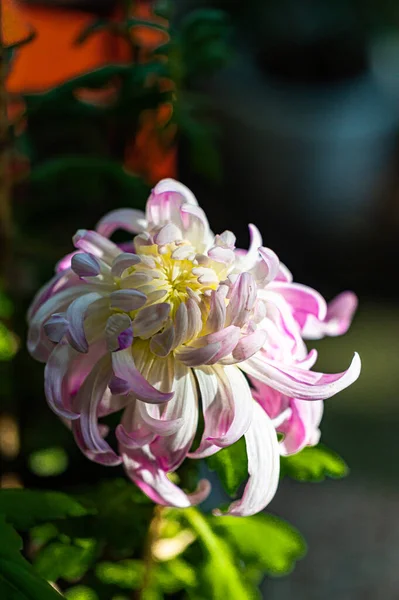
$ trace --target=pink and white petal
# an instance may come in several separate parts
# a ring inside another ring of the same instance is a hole
[[[233,350],[232,355],[234,363],[245,361],[256,353],[265,345],[267,334],[264,330],[258,329],[255,331],[247,335],[242,336]]]
[[[104,355],[96,364],[83,383],[79,390],[74,403],[80,414],[80,419],[73,422],[72,429],[76,440],[79,446],[84,453],[89,453],[90,458],[96,462],[110,466],[115,466],[122,462],[121,458],[117,455],[103,438],[99,430],[98,421],[98,413],[101,402],[107,389],[112,372],[111,367],[111,363],[109,355]]]
[[[167,478],[167,473],[158,466],[156,459],[149,449],[141,448],[139,449],[126,449],[122,454],[125,469],[128,475],[137,486],[150,498],[156,503],[165,506],[171,506],[179,508],[186,508],[195,504],[199,504],[206,499],[210,492],[210,483],[206,480],[201,480],[196,491],[191,494],[187,494]]]
[[[190,455],[196,458],[203,458],[209,456],[218,452],[220,448],[229,446],[239,440],[246,432],[250,426],[253,416],[253,409],[254,403],[251,390],[246,379],[237,367],[233,366],[228,366],[223,368],[223,375],[219,375],[224,378],[224,385],[226,392],[230,389],[231,394],[234,407],[234,417],[230,426],[224,435],[216,436],[208,436],[207,443],[200,452],[199,449]]]
[[[155,334],[164,326],[168,319],[170,311],[170,303],[158,303],[158,304],[146,307],[141,309],[133,322],[133,329],[134,335],[143,339],[147,339]]]
[[[229,382],[222,367],[217,366],[211,367],[205,366],[194,370],[195,375],[198,383],[204,417],[204,429],[201,441],[199,447],[188,455],[192,458],[201,458],[204,456],[203,452],[214,446],[213,440],[223,437],[230,428],[234,419],[235,410],[233,393]]]
[[[145,230],[147,225],[144,213],[142,211],[133,209],[119,209],[112,211],[103,217],[96,225],[96,231],[104,237],[109,238],[116,230],[121,229],[131,233],[137,234]]]
[[[320,339],[325,336],[334,336],[343,335],[349,328],[358,305],[358,301],[355,294],[348,291],[340,294],[327,305],[327,313],[324,321],[322,322],[310,315],[304,325],[302,335],[307,339]]]
[[[211,295],[209,316],[206,322],[206,333],[212,333],[220,330],[224,327],[226,318],[226,306],[225,299],[223,295],[217,291],[212,291]]]
[[[275,280],[277,281],[281,281],[291,283],[293,280],[293,276],[291,272],[289,270],[284,264],[280,262],[279,269],[278,273]]]
[[[265,285],[273,281],[277,276],[279,271],[280,263],[278,256],[270,249],[262,246],[259,250],[260,259],[253,269],[254,273],[255,280],[259,280]]]
[[[257,403],[254,403],[254,413],[251,425],[245,435],[248,463],[249,478],[244,490],[242,498],[232,503],[227,511],[227,515],[242,516],[248,516],[256,514],[266,507],[275,495],[279,483],[280,461],[278,440],[274,427],[270,419]],[[220,510],[214,513],[221,515]]]
[[[169,421],[173,421],[177,419],[181,419],[183,424],[174,434],[167,436],[157,438],[151,445],[151,450],[157,458],[159,466],[165,471],[173,471],[180,465],[185,458],[193,442],[197,428],[198,420],[198,401],[195,381],[191,370],[184,365],[176,361],[173,387],[174,395],[173,399],[169,401],[164,410],[162,418]]]
[[[186,203],[181,206],[180,212],[185,233],[184,236],[193,246],[198,252],[203,252],[212,244],[214,237],[210,230],[208,221],[204,212],[199,206],[191,205]]]
[[[68,307],[66,314],[66,318],[68,322],[68,340],[72,347],[79,352],[86,353],[88,350],[88,344],[85,333],[84,323],[88,309],[92,303],[102,298],[102,296],[96,292],[92,292],[78,297]]]
[[[34,297],[27,313],[27,320],[30,321],[43,304],[51,297],[64,289],[78,285],[81,285],[81,281],[72,271],[68,270],[66,273],[62,272],[57,273],[49,282],[40,289]]]
[[[185,425],[182,417],[175,418],[171,419],[161,418],[158,405],[153,405],[137,400],[137,408],[142,420],[154,434],[162,436],[168,436],[177,432],[179,428]]]
[[[283,364],[268,360],[262,357],[258,354],[240,364],[240,368],[249,375],[270,386],[288,397],[295,398],[302,400],[324,400],[331,397],[344,389],[353,383],[359,377],[361,365],[360,357],[356,352],[350,366],[346,371],[336,374],[325,374],[304,370],[300,368]]]
[[[111,269],[112,276],[117,277],[121,277],[124,271],[128,268],[137,264],[141,262],[140,257],[136,254],[131,253],[127,252],[123,252],[116,257],[113,262]]]
[[[209,344],[202,347],[191,347],[189,346],[180,348],[175,354],[176,358],[188,367],[195,367],[208,364],[220,351],[222,346],[220,343],[214,342],[216,343]]]
[[[272,282],[270,289],[282,295],[291,308],[294,318],[302,330],[310,314],[318,320],[322,322],[325,318],[327,313],[327,305],[323,297],[315,290],[307,286],[301,284],[281,282]]]
[[[127,349],[118,351],[112,354],[112,363],[114,374],[121,379],[128,383],[133,394],[140,400],[151,403],[159,403],[169,401],[173,396],[173,392],[164,393],[158,390],[148,382],[137,368],[134,362],[131,349]]]
[[[107,265],[111,266],[114,260],[121,252],[119,247],[105,237],[94,231],[81,229],[74,235],[73,240],[74,246],[84,252],[92,254],[96,257],[102,259]]]
[[[250,245],[248,251],[245,253],[239,254],[240,259],[239,260],[240,268],[246,271],[250,270],[254,267],[258,260],[259,256],[259,248],[263,246],[263,241],[260,233],[257,227],[253,224],[249,224],[250,240]]]
[[[67,288],[51,296],[37,309],[32,318],[29,327],[27,343],[28,350],[35,359],[41,362],[46,362],[54,347],[45,334],[43,326],[50,316],[56,313],[64,312],[71,302],[72,302],[78,297],[93,290],[92,286],[82,284]]]
[[[244,272],[239,275],[233,285],[229,294],[230,301],[227,307],[226,314],[226,323],[229,325],[235,325],[241,328],[248,320],[255,303],[257,295],[257,286],[251,274]]]
[[[45,396],[50,407],[58,416],[70,419],[77,419],[80,415],[71,409],[71,398],[69,390],[66,384],[66,376],[69,368],[72,362],[76,357],[78,353],[65,343],[59,343],[53,350],[48,359],[44,372],[44,380]]]

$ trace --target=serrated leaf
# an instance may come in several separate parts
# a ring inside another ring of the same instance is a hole
[[[347,475],[349,471],[348,467],[342,458],[335,452],[322,444],[317,445],[319,446],[305,448],[297,454],[286,457],[281,457],[281,476],[287,476],[298,481],[318,482],[323,480],[327,477],[334,478],[341,478]]]
[[[3,515],[0,515],[0,597],[5,600],[60,600],[60,595],[43,580],[35,574],[31,565],[24,559],[20,553],[22,546],[22,541],[11,525],[6,522]]]
[[[4,514],[8,522],[12,524],[17,530],[25,531],[40,523],[71,517],[78,517],[89,514],[91,512],[82,506],[77,500],[65,494],[57,492],[46,492],[20,489],[6,489],[0,491],[0,513]]]
[[[245,442],[243,437],[234,444],[221,450],[212,456],[205,459],[209,469],[216,472],[224,488],[229,495],[233,497],[235,496],[240,486],[248,477],[248,465]]]
[[[217,533],[226,536],[237,552],[240,559],[244,561],[247,567],[252,566],[260,569],[270,575],[286,575],[292,570],[296,561],[302,558],[306,552],[306,543],[298,531],[286,522],[272,515],[266,514],[259,514],[254,516],[243,518],[230,517],[212,518],[212,525]]]

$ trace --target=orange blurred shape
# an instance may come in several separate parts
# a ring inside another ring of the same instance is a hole
[[[18,5],[12,0],[1,0],[2,15],[2,22],[1,20],[3,42],[6,47],[9,47],[27,40],[32,35],[32,28],[27,23],[22,12],[20,10]]]
[[[23,5],[19,0],[2,0],[3,6],[6,1],[16,10],[25,23],[29,24],[35,35],[34,39],[19,49],[13,60],[12,68],[7,81],[8,91],[12,93],[31,92],[39,92],[56,86],[65,81],[73,78],[109,63],[125,63],[129,61],[130,51],[127,42],[119,37],[105,30],[93,33],[82,43],[77,42],[78,38],[82,33],[95,19],[93,15],[76,10]]]
[[[78,37],[97,19],[94,15],[71,9],[28,5],[18,0],[1,0],[3,13],[3,33],[9,45],[27,38],[34,32],[33,39],[17,49],[13,58],[7,81],[7,90],[14,98],[16,94],[44,92],[64,82],[108,64],[128,64],[132,59],[131,47],[127,40],[108,30],[103,30],[92,33],[81,43],[77,43]],[[126,153],[126,167],[145,178],[149,183],[156,183],[160,178],[176,176],[176,151],[172,142],[168,138],[166,146],[158,132],[164,121],[163,113],[165,109],[161,107],[160,111],[151,111],[142,118],[142,127],[135,140],[129,144]],[[168,33],[141,26],[132,28],[130,33],[134,42],[140,45],[140,60],[147,60],[152,49],[168,39]],[[108,106],[116,100],[118,92],[117,82],[112,82],[98,90],[82,88],[76,90],[75,95],[81,101],[98,106]],[[167,27],[167,21],[153,15],[150,4],[147,0],[138,0],[134,5],[134,17],[156,22]],[[21,116],[22,105],[14,102],[9,107],[9,115]],[[118,23],[121,16],[120,6],[110,20]]]

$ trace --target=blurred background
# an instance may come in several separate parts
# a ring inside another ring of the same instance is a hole
[[[7,72],[3,74],[8,95],[7,162],[11,195],[3,181],[0,186],[2,287],[0,298],[1,440],[2,486],[58,487],[102,478],[104,469],[81,459],[69,433],[44,404],[42,367],[27,356],[25,313],[35,291],[52,276],[55,261],[71,250],[71,236],[78,227],[91,228],[106,211],[121,206],[143,207],[150,187],[161,177],[175,176],[192,189],[206,211],[214,231],[233,230],[241,247],[248,245],[247,222],[257,223],[266,246],[272,247],[293,273],[296,281],[316,287],[328,299],[347,288],[357,292],[361,305],[349,334],[308,345],[320,351],[317,367],[324,371],[343,371],[356,349],[362,358],[363,372],[357,384],[326,403],[322,440],[344,457],[352,472],[346,480],[304,485],[284,480],[270,508],[296,526],[308,541],[308,555],[288,578],[264,580],[264,597],[270,600],[362,599],[399,598],[399,522],[396,514],[399,498],[399,289],[397,283],[399,244],[399,4],[392,0],[179,0],[155,4],[145,0],[129,3],[107,0],[2,0],[3,54],[7,60]],[[211,21],[192,18],[192,9],[213,9]],[[126,9],[132,17],[156,23],[150,27],[132,21],[125,30]]]

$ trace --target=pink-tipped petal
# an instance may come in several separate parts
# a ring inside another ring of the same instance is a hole
[[[144,213],[141,211],[133,209],[119,209],[112,211],[103,217],[98,223],[95,230],[104,237],[109,238],[116,230],[121,229],[136,234],[145,230],[147,224]]]
[[[264,360],[257,355],[240,364],[240,368],[249,375],[270,386],[286,396],[303,400],[324,400],[331,397],[344,389],[353,383],[358,378],[360,373],[361,363],[359,355],[356,352],[349,368],[345,371],[337,374],[324,374],[315,372],[311,372],[295,367]]]
[[[256,284],[251,274],[244,272],[239,275],[234,284],[229,295],[230,301],[227,307],[226,316],[226,323],[230,325],[235,325],[241,328],[248,320],[256,300],[257,288]]]
[[[87,253],[92,254],[96,257],[102,259],[106,264],[111,265],[113,261],[121,252],[119,248],[112,242],[95,231],[91,231],[82,229],[77,231],[77,232],[73,238],[73,242],[75,247]]]
[[[351,323],[358,304],[357,296],[351,292],[343,292],[331,301],[327,306],[327,313],[323,322],[311,315],[307,318],[302,333],[305,339],[319,339],[325,336],[334,336],[343,335],[348,330]]]

